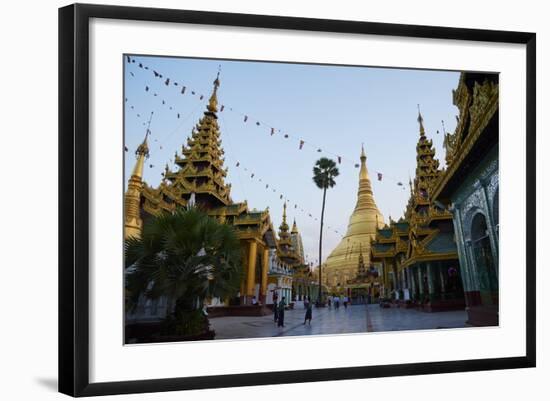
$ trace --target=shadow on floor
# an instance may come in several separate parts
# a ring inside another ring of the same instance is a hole
[[[46,388],[52,391],[57,392],[58,390],[58,382],[57,378],[35,378],[36,382]]]

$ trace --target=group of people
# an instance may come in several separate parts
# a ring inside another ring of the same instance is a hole
[[[336,309],[339,309],[340,305],[341,301],[346,309],[348,305],[351,305],[350,298],[347,296],[343,296],[342,301],[338,295],[332,296],[331,294],[327,299],[328,307],[331,308],[333,304]]]
[[[286,305],[286,298],[283,296],[279,302],[277,293],[274,293],[273,297],[273,301],[274,321],[277,325],[277,327],[284,327],[284,320]],[[304,326],[308,321],[311,326],[312,314],[312,303],[310,297],[306,297],[308,298],[304,298],[304,307],[306,311],[304,321]]]

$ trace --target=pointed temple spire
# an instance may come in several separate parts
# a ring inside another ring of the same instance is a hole
[[[360,158],[361,164],[359,178],[359,183],[358,196],[355,210],[364,209],[372,209],[378,211],[377,207],[374,200],[372,188],[370,179],[368,173],[366,162],[367,157],[366,156],[363,145],[362,145]]]
[[[419,124],[419,132],[421,136],[423,136],[425,135],[425,131],[423,123],[423,118],[420,110],[420,106],[421,105],[417,104],[418,110],[418,116],[417,120]]]
[[[417,199],[417,206],[419,202],[423,204],[428,202],[432,186],[439,176],[439,161],[435,157],[435,149],[432,140],[427,138],[423,124],[423,118],[419,111],[418,121],[420,125],[420,136],[416,148],[417,155],[416,156],[417,163],[413,185],[410,180],[411,190],[411,198]]]
[[[296,219],[294,219],[292,228],[291,233],[294,234],[298,233],[298,227],[297,229]]]
[[[137,159],[128,182],[128,186],[125,195],[125,228],[124,233],[125,239],[131,237],[139,238],[141,234],[142,222],[140,211],[140,202],[141,192],[144,186],[143,179],[143,169],[145,161],[149,156],[149,149],[147,141],[150,130],[150,124],[153,113],[152,112],[143,142],[137,147],[135,154]]]
[[[282,222],[279,228],[280,228],[280,236],[283,236],[288,235],[289,226],[288,225],[286,219],[287,215],[286,214],[286,202],[284,202],[283,209]]]
[[[329,286],[333,285],[331,281],[335,278],[336,283],[341,274],[350,277],[354,276],[358,270],[357,259],[361,252],[367,266],[370,262],[370,243],[372,238],[374,238],[377,228],[385,226],[384,219],[375,202],[370,179],[368,174],[367,159],[364,147],[362,145],[360,157],[361,165],[359,176],[359,182],[356,206],[349,220],[347,231],[344,237],[327,258],[325,270]],[[361,245],[350,249],[348,248],[350,243]],[[365,249],[365,253],[362,253],[362,249]]]
[[[210,112],[214,113],[218,111],[217,104],[218,106],[217,93],[218,88],[220,85],[220,79],[219,81],[220,70],[218,70],[217,76],[213,83],[214,86],[212,94],[209,100],[209,103],[207,108]]]

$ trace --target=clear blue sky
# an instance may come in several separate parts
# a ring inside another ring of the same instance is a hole
[[[314,262],[317,258],[319,223],[307,215],[320,216],[322,194],[312,181],[312,167],[319,157],[343,158],[336,187],[328,191],[325,221],[327,229],[324,234],[324,259],[337,244],[346,230],[349,217],[355,205],[359,170],[353,165],[359,162],[361,143],[365,146],[368,167],[376,201],[387,222],[390,214],[394,220],[402,216],[409,194],[408,185],[409,175],[414,177],[416,150],[418,137],[417,104],[421,107],[427,134],[433,140],[440,163],[444,165],[443,137],[441,123],[443,119],[447,131],[454,132],[458,110],[452,103],[452,91],[458,84],[459,72],[454,72],[213,60],[132,56],[134,63],[125,63],[125,143],[129,150],[126,154],[125,177],[126,181],[135,162],[134,150],[143,139],[149,114],[154,111],[151,127],[150,154],[144,174],[147,183],[156,187],[167,162],[174,171],[174,151],[178,152],[205,109],[219,65],[221,69],[218,99],[226,107],[219,115],[222,142],[229,171],[227,179],[232,185],[231,195],[234,201],[247,201],[250,208],[264,209],[269,206],[274,227],[281,223],[283,201],[280,193],[289,200],[289,224],[295,217],[303,238],[306,255]],[[271,127],[282,130],[271,137]],[[383,181],[377,181],[377,172],[383,173]],[[155,79],[153,70],[164,75]],[[307,142],[299,151],[299,140]],[[185,95],[180,94],[182,86],[186,86]],[[170,78],[170,86],[165,85],[166,78]],[[139,62],[150,69],[139,68]]]

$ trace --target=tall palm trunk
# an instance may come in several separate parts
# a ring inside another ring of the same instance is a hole
[[[319,288],[318,299],[317,303],[320,304],[322,303],[322,247],[322,240],[323,232],[324,216],[326,196],[327,187],[325,186],[323,190],[323,197],[321,217],[320,224],[320,229],[319,252]]]

